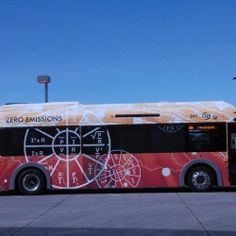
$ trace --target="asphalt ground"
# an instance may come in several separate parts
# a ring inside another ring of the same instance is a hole
[[[236,235],[236,191],[235,190],[223,190],[215,192],[203,193],[194,193],[183,191],[155,191],[119,193],[109,192],[102,193],[86,192],[81,193],[77,192],[63,192],[49,193],[37,196],[22,196],[14,194],[0,194],[0,236],[11,235],[23,236],[32,235],[93,235],[118,236],[135,235],[135,236],[152,235]]]

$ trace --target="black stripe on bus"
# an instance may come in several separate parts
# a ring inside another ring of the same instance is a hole
[[[39,155],[48,156],[52,154],[59,155],[64,153],[66,144],[72,144],[72,141],[62,144],[62,152],[60,149],[60,140],[66,140],[66,132],[69,132],[73,140],[76,140],[74,147],[78,152],[89,155],[96,155],[97,149],[96,144],[105,144],[99,148],[99,155],[108,153],[110,149],[114,153],[121,150],[131,153],[166,153],[189,152],[226,152],[226,127],[225,123],[193,123],[191,124],[146,124],[124,125],[90,126],[52,127],[0,128],[0,156],[35,156]],[[98,130],[102,131],[100,135],[96,134]]]
[[[117,114],[116,113],[115,118],[121,118],[136,117],[160,117],[160,114],[156,113],[152,113],[150,114]]]

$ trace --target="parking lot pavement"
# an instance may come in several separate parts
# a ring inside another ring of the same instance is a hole
[[[83,235],[137,235],[135,236],[147,235],[236,235],[236,192],[189,193],[187,192],[145,192],[143,193],[102,193],[96,194],[92,193],[62,194],[52,194],[35,196],[0,195],[0,236],[11,235]]]

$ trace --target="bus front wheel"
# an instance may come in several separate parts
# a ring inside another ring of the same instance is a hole
[[[213,171],[209,168],[205,166],[199,166],[191,169],[190,170],[187,176],[187,184],[189,188],[193,191],[200,192],[205,192],[211,190],[213,186],[215,183],[215,176]]]
[[[20,173],[17,179],[17,187],[20,193],[28,195],[33,195],[42,193],[42,192],[45,188],[46,181],[43,175],[40,170],[34,169],[26,169]]]

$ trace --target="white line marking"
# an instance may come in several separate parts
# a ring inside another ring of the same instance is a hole
[[[51,149],[52,145],[25,145],[26,148],[49,148],[50,147]]]
[[[54,155],[53,153],[45,157],[36,163],[41,163],[50,158]]]
[[[107,188],[111,181],[112,183],[113,179],[111,178],[109,182],[105,185],[105,188]]]
[[[53,147],[68,147],[66,146],[71,147],[80,147],[80,144],[67,144],[69,145],[65,144],[54,144]],[[30,148],[48,148],[53,146],[51,145],[25,145],[25,147]]]
[[[28,161],[29,163],[28,155],[27,157],[26,143],[28,135],[29,129],[27,129],[24,137],[24,155],[27,163]]]
[[[134,188],[136,187],[129,181],[125,178],[126,182],[127,182]]]
[[[108,175],[95,179],[97,180],[95,181],[99,181],[107,178],[113,178],[111,176],[113,175],[109,175],[109,172]]]
[[[87,155],[83,155],[83,157],[93,161],[97,163],[98,164],[99,164],[104,167],[105,165],[105,164],[97,160],[86,154]]]
[[[122,181],[118,172],[114,173],[117,175],[119,180],[118,181],[120,182],[121,186],[123,186],[122,183]],[[112,157],[112,161],[114,165],[115,168],[116,166],[116,163],[115,165],[114,161]],[[114,169],[118,170],[116,168]],[[122,177],[122,179],[123,179],[123,178]]]
[[[54,139],[54,137],[43,131],[37,128],[34,129],[39,132],[52,139]]]
[[[84,147],[101,147],[105,146],[105,144],[83,144]]]
[[[116,166],[116,165],[113,159],[113,154],[111,157],[112,164],[113,162],[113,167]],[[115,155],[116,155],[116,154],[115,153]]]
[[[129,158],[129,159],[125,162],[126,163],[121,166],[125,167],[133,157],[131,155]]]
[[[83,138],[87,136],[97,130],[101,128],[99,127],[96,128],[91,131],[87,133],[82,136]]]
[[[123,152],[120,152],[119,157],[119,165],[121,165],[122,153]]]
[[[88,183],[90,181],[83,169],[77,159],[75,159],[76,162],[80,170],[85,177]]]
[[[112,178],[114,176],[121,173],[134,168],[139,167],[139,165],[137,165],[132,167],[131,167],[123,170],[115,173],[113,174],[109,174],[109,175],[98,178],[95,180],[97,181],[110,177]],[[110,171],[105,171],[108,172],[110,173]],[[135,177],[139,177],[141,176],[137,176]]]
[[[57,167],[60,162],[60,160],[57,160],[57,161],[55,165],[50,174],[50,176],[52,176]]]

